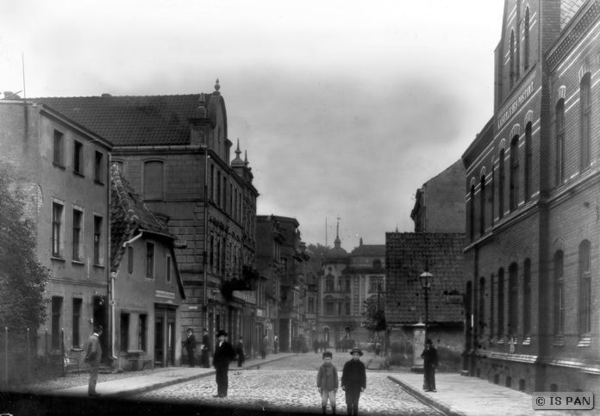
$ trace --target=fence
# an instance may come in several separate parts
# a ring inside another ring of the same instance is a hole
[[[29,328],[12,328],[4,327],[0,332],[0,384],[5,386],[24,383],[36,379],[41,379],[49,377],[66,375],[67,365],[64,343],[64,329],[60,334],[59,344],[58,348],[52,346],[52,338],[47,330],[41,334]]]

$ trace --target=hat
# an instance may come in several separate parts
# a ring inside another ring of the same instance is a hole
[[[193,329],[192,328],[188,328],[187,331],[188,332],[193,332]]]
[[[227,332],[223,330],[219,330],[216,334],[216,336],[217,338],[221,336],[228,336],[228,333]]]
[[[327,357],[332,358],[332,352],[328,351],[323,352],[323,356],[322,354],[323,359]]]
[[[350,351],[350,353],[351,355],[355,353],[358,353],[361,357],[363,354],[363,353],[361,349],[356,347],[354,348]]]

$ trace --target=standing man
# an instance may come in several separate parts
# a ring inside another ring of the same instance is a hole
[[[210,345],[210,341],[207,328],[203,328],[202,344],[201,349],[201,363],[204,368],[208,368],[210,367],[209,356]]]
[[[96,387],[102,355],[102,350],[99,339],[103,331],[103,327],[97,324],[94,328],[94,333],[90,336],[88,340],[84,362],[90,364],[90,375],[88,387],[88,395],[91,397],[98,397],[101,395],[96,392]]]
[[[188,328],[187,333],[187,337],[184,343],[187,353],[190,368],[195,366],[195,357],[196,339],[194,334],[192,328]]]
[[[235,358],[235,352],[232,346],[226,340],[227,334],[224,330],[220,330],[216,333],[218,339],[213,358],[213,366],[215,367],[216,371],[217,394],[212,397],[224,398],[227,396],[228,388],[228,371],[230,362]]]
[[[243,340],[243,336],[240,336],[236,347],[237,362],[237,366],[242,368],[245,361],[245,356]]]
[[[358,416],[358,406],[360,395],[366,388],[366,369],[364,363],[359,359],[363,354],[359,348],[353,348],[350,353],[352,357],[352,359],[345,363],[341,380],[341,388],[345,391],[346,401],[349,416],[350,415]]]
[[[421,356],[424,361],[424,383],[423,387],[425,392],[437,392],[436,388],[435,377],[435,369],[438,364],[438,356],[436,348],[432,344],[432,340],[428,338],[425,343],[425,348]]]

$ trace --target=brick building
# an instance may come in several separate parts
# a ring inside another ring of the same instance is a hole
[[[82,354],[84,343],[93,330],[93,323],[108,327],[109,265],[109,195],[110,191],[109,156],[112,146],[110,141],[89,130],[50,106],[34,104],[5,93],[8,97],[0,101],[0,161],[9,168],[12,182],[27,196],[27,215],[36,224],[38,261],[52,272],[45,289],[47,302],[47,323],[36,330],[38,355],[61,355],[65,353],[75,357]],[[102,336],[104,358],[111,354],[108,336]]]
[[[466,170],[467,245],[465,251],[466,266],[464,287],[468,325],[465,334],[466,357],[463,369],[469,375],[524,391],[595,391],[600,385],[600,318],[599,250],[600,154],[600,113],[599,74],[600,0],[552,0],[536,1],[506,0],[505,4],[501,39],[496,49],[494,114],[462,156]]]
[[[185,95],[143,96],[113,96],[106,94],[95,97],[56,97],[35,99],[58,109],[81,125],[106,137],[114,143],[112,158],[151,211],[156,215],[165,219],[170,232],[177,237],[176,252],[185,289],[186,298],[182,313],[182,326],[176,330],[183,332],[191,326],[199,335],[203,327],[207,327],[212,340],[217,329],[227,329],[232,340],[242,334],[250,343],[254,336],[256,309],[255,285],[258,275],[255,270],[255,224],[257,191],[253,185],[253,175],[247,159],[242,160],[238,142],[235,159],[231,161],[226,108],[217,80],[214,92]]]

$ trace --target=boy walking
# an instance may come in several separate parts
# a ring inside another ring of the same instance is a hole
[[[342,388],[345,392],[348,415],[358,415],[358,406],[360,395],[366,388],[366,369],[364,363],[359,359],[363,354],[359,348],[353,348],[350,353],[352,357],[352,359],[345,363],[341,380],[341,384]]]
[[[322,399],[322,408],[323,414],[326,414],[328,400],[332,409],[332,414],[336,415],[336,394],[338,387],[338,375],[336,367],[332,364],[332,353],[326,350],[323,354],[323,363],[318,370],[317,379],[317,386]]]

